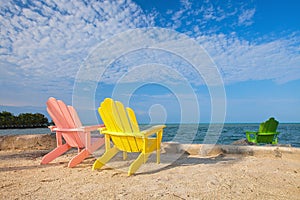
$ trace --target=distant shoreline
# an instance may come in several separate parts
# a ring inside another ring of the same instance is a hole
[[[0,126],[0,129],[26,129],[41,128],[48,128],[48,126],[42,125],[25,126],[21,125],[23,126],[7,126],[3,127],[5,126]]]
[[[20,125],[4,126],[0,126],[1,131],[2,130],[9,129],[26,129],[43,128],[49,128],[47,127],[54,124],[49,124],[47,125]],[[204,123],[169,123],[164,123],[167,125],[221,125],[223,124],[221,123],[215,123],[209,124],[211,123],[206,123],[202,122]],[[257,125],[260,123],[251,122],[247,123],[248,122],[226,122],[222,125]],[[300,122],[285,122],[278,124],[280,125],[293,124],[297,125],[299,124],[300,126]],[[142,122],[141,126],[151,125],[153,124],[143,124]]]

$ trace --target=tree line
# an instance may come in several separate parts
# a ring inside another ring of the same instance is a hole
[[[16,116],[11,113],[6,111],[2,111],[1,113],[0,111],[0,128],[4,129],[7,128],[29,128],[46,127],[50,124],[48,120],[43,114],[39,113],[33,113],[35,114],[29,113],[22,113]]]

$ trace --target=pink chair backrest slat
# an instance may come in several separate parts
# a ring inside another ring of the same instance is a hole
[[[50,97],[48,101],[47,102],[47,110],[53,121],[58,128],[62,128],[66,129],[70,128],[71,129],[80,127],[81,123],[79,118],[74,108],[72,107],[69,111],[69,107],[66,106],[63,101]],[[66,141],[70,146],[75,147],[83,148],[84,146],[85,140],[84,133],[75,132],[73,133],[68,132],[70,133],[62,133],[63,136]]]
[[[68,106],[68,109],[72,117],[76,127],[82,127],[82,124],[78,115],[76,111],[73,106]]]
[[[60,108],[56,100],[53,97],[49,98],[49,99],[46,104],[47,104],[47,110],[49,114],[56,126],[60,128],[64,128],[64,122],[65,120],[60,110]]]
[[[60,100],[57,101],[57,102],[60,108],[60,110],[65,120],[64,121],[65,125],[64,123],[64,128],[77,128],[71,115],[68,108],[64,102]]]

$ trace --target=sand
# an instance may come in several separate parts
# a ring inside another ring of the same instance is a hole
[[[129,160],[123,161],[120,154],[109,165],[100,170],[92,171],[91,167],[97,156],[103,153],[103,148],[74,168],[67,168],[68,161],[76,154],[76,150],[70,151],[47,165],[40,165],[41,157],[52,149],[31,135],[28,139],[23,139],[23,144],[28,140],[30,144],[25,147],[16,145],[11,149],[3,144],[8,138],[0,140],[1,145],[0,156],[0,199],[125,199],[300,199],[300,149],[288,147],[233,146],[233,145],[216,146],[210,151],[211,145],[184,145],[164,143],[162,150],[161,164],[155,164],[155,153],[150,159],[135,175],[128,177],[126,171],[136,155],[129,156]]]

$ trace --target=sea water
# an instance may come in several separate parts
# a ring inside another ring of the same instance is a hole
[[[168,124],[164,131],[163,141],[173,141],[183,143],[200,143],[223,144],[231,144],[236,141],[246,139],[246,131],[258,131],[259,124],[240,123],[236,123],[232,124],[224,124],[223,126],[219,124],[214,125],[204,124]],[[277,127],[277,132],[279,132],[278,138],[279,144],[290,145],[294,147],[300,147],[300,123],[282,123]]]
[[[230,144],[236,141],[245,139],[245,131],[257,131],[259,127],[259,124],[239,123],[235,123],[233,124],[171,124],[167,124],[164,130],[163,138],[163,142],[171,141],[175,142],[184,143],[196,143],[225,144]],[[300,123],[280,123],[276,131],[280,132],[278,138],[279,144],[290,145],[296,147],[300,147]],[[0,129],[0,135],[10,135],[33,134],[46,134],[51,132],[48,128],[35,128],[33,129]],[[149,125],[141,125],[141,129],[147,128]]]

